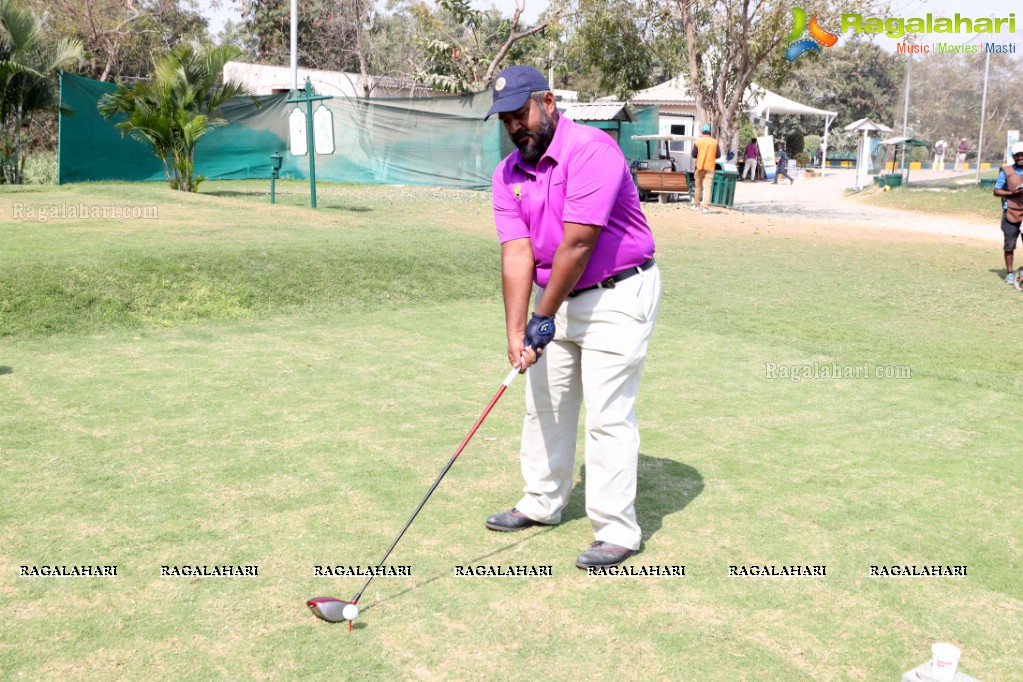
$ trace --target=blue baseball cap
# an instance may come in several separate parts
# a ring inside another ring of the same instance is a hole
[[[499,73],[493,84],[492,92],[493,96],[493,103],[484,120],[496,113],[515,112],[525,105],[531,93],[541,91],[550,91],[547,81],[540,71],[530,66],[517,65],[506,68]]]
[[[702,125],[702,132],[705,133],[710,133],[711,131],[711,125],[706,123]]]

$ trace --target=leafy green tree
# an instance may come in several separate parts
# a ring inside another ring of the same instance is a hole
[[[942,137],[953,146],[965,137],[974,149],[978,143],[983,92],[985,57],[980,54],[927,54],[926,58],[914,57],[911,64],[909,125],[912,134],[933,143]],[[1018,57],[993,53],[990,57],[984,128],[984,149],[979,153],[983,161],[1003,162],[1008,129],[1023,130],[1023,117],[1020,113],[1019,98],[1014,85],[1023,81],[1023,62]],[[901,94],[898,103],[898,120],[901,124],[902,103]]]
[[[184,191],[196,191],[204,177],[195,175],[195,147],[199,140],[216,127],[227,123],[220,115],[220,107],[231,98],[247,94],[243,85],[232,81],[221,82],[224,63],[237,57],[240,51],[234,46],[219,46],[199,53],[188,46],[179,46],[158,61],[152,79],[131,86],[119,85],[116,91],[103,96],[98,103],[99,112],[107,119],[122,113],[125,118],[115,125],[123,134],[152,146],[154,155],[163,162],[167,181],[172,188]]]
[[[302,0],[298,5],[298,65],[310,68],[358,72],[360,68],[360,53],[366,30],[373,22],[374,6],[367,0]],[[290,64],[290,0],[242,0],[243,27],[255,49],[256,57],[261,62],[278,65]]]
[[[450,92],[470,92],[486,89],[503,63],[511,60],[518,63],[545,62],[549,49],[539,39],[542,34],[548,41],[556,39],[559,20],[564,13],[555,6],[534,26],[525,26],[521,18],[526,0],[521,0],[511,18],[503,17],[497,9],[475,10],[468,0],[438,0],[436,4],[422,0],[392,0],[383,9],[368,0],[304,0],[299,5],[298,28],[298,64],[308,67],[353,72],[362,75],[361,95],[371,95],[371,76],[389,76],[407,79]],[[244,29],[261,62],[284,65],[290,61],[290,10],[288,0],[243,0]]]
[[[858,134],[845,134],[843,128],[854,121],[865,118],[902,130],[893,124],[897,121],[901,124],[902,87],[904,79],[904,57],[889,53],[874,43],[857,35],[820,54],[803,56],[796,63],[796,68],[777,89],[781,94],[813,107],[838,112],[829,130],[829,149],[851,151],[855,149],[859,138]],[[820,117],[772,116],[771,130],[774,135],[783,137],[799,131],[820,130]]]
[[[35,117],[47,111],[57,110],[59,103],[57,71],[81,59],[82,45],[73,39],[52,39],[43,22],[38,16],[20,4],[6,0],[0,0],[0,166],[2,170],[2,182],[20,185],[24,179],[24,172],[29,136]]]
[[[904,78],[904,58],[887,52],[874,43],[856,35],[821,54],[802,57],[797,63],[797,68],[779,89],[781,93],[811,106],[837,112],[834,127],[842,127],[861,118],[867,118],[890,125],[893,121],[896,107],[901,103],[901,89]],[[899,120],[902,106],[898,106]]]
[[[578,33],[584,37],[591,67],[602,72],[600,83],[613,87],[619,97],[646,85],[643,74],[633,69],[637,62],[660,80],[681,75],[685,85],[695,100],[698,120],[714,125],[717,138],[730,144],[750,102],[750,86],[755,83],[767,87],[779,85],[794,68],[785,58],[785,49],[793,31],[793,3],[789,0],[640,0],[637,4],[619,0],[575,0],[579,5],[582,24]],[[851,0],[805,0],[799,3],[810,16],[830,17],[850,8]],[[614,47],[621,46],[628,56],[645,50],[649,57],[621,58],[620,53],[600,46],[601,24],[615,36],[607,42]],[[857,11],[870,12],[876,0],[857,3]]]
[[[29,6],[41,16],[47,15],[49,27],[55,37],[81,40],[84,50],[84,59],[74,73],[102,81],[119,81],[129,78],[140,78],[153,71],[155,57],[180,43],[206,44],[210,42],[207,19],[200,14],[198,0],[25,0]]]
[[[590,83],[595,95],[613,94],[620,99],[627,100],[637,91],[677,76],[685,65],[685,54],[677,19],[670,5],[662,0],[577,0],[572,10],[567,39],[566,55],[571,61],[566,86],[581,89],[569,84],[573,80]]]

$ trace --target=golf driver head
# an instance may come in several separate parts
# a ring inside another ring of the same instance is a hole
[[[357,605],[349,601],[345,601],[330,597],[317,597],[307,601],[307,605],[315,616],[325,621],[333,623],[352,621],[358,616],[359,612]]]

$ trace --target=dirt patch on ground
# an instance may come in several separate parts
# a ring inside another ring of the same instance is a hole
[[[743,182],[737,184],[734,209],[711,207],[708,214],[692,211],[687,202],[661,204],[653,202],[644,203],[643,209],[656,232],[669,233],[675,230],[714,230],[721,233],[759,234],[824,239],[959,243],[998,249],[1003,237],[997,224],[972,222],[958,218],[928,215],[869,206],[845,194],[854,182],[853,170],[833,170],[822,178],[799,178],[795,183]]]

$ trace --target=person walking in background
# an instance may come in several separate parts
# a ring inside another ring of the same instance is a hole
[[[711,124],[703,124],[702,129],[702,136],[694,142],[695,165],[695,188],[693,210],[700,210],[704,213],[709,213],[703,201],[705,196],[709,199],[709,194],[705,194],[705,185],[708,180],[712,182],[715,169],[716,160],[720,155],[717,140],[711,136]]]
[[[963,137],[957,147],[954,171],[961,171],[966,169],[966,157],[969,150],[969,145],[966,139]]]
[[[525,494],[513,508],[490,515],[484,525],[501,533],[560,523],[573,486],[575,450],[581,409],[585,403],[585,504],[595,540],[575,561],[579,568],[617,565],[640,550],[642,537],[635,506],[640,437],[635,408],[645,359],[661,296],[661,277],[654,260],[655,240],[643,213],[627,161],[616,142],[604,132],[561,116],[545,77],[532,66],[512,66],[499,73],[493,84],[493,103],[486,117],[497,114],[516,149],[496,166],[492,183],[494,219],[501,246],[501,264],[508,362],[526,374],[526,408],[519,456]]]
[[[751,138],[744,151],[745,161],[742,179],[745,180],[747,176],[754,181],[756,180],[756,173],[758,166],[758,159],[759,149],[755,138]]]
[[[947,143],[944,138],[940,138],[935,145],[934,149],[933,170],[940,171],[944,171],[944,158],[947,148]]]
[[[773,184],[778,184],[778,178],[782,176],[790,180],[790,184],[794,183],[793,178],[787,174],[787,168],[788,158],[784,146],[780,146],[776,155],[776,175]]]
[[[1011,151],[1014,163],[1005,165],[1001,168],[994,186],[993,195],[1002,199],[1003,211],[1001,226],[1004,237],[1004,260],[1007,274],[1004,281],[1015,286],[1017,290],[1021,290],[1021,284],[1019,280],[1019,273],[1014,272],[1013,257],[1023,221],[1023,142],[1017,142],[1012,146]]]

